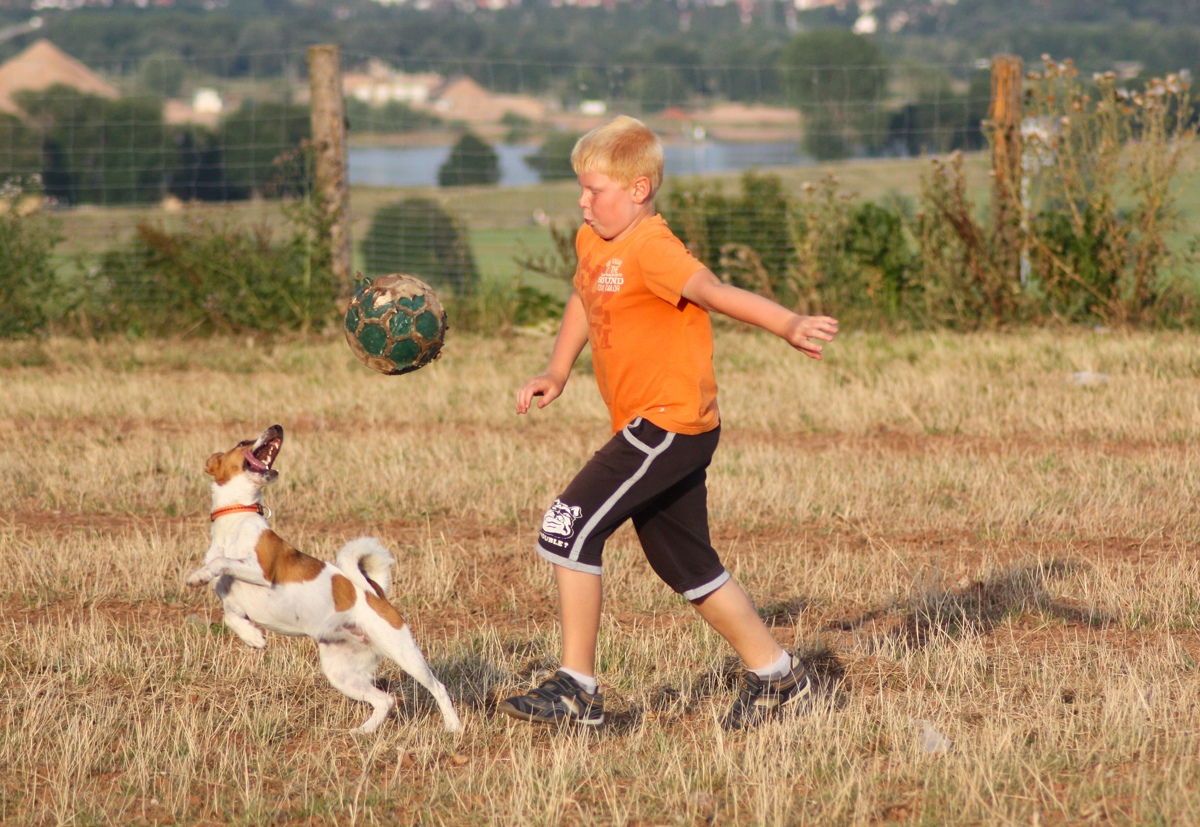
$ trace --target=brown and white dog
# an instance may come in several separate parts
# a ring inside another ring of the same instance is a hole
[[[356,730],[367,734],[379,728],[394,706],[394,698],[374,685],[373,678],[382,655],[391,659],[433,695],[449,732],[463,729],[445,687],[434,677],[402,616],[386,599],[393,559],[373,537],[352,540],[339,551],[336,565],[326,563],[292,548],[270,528],[262,502],[262,489],[279,475],[272,467],[282,445],[283,429],[274,424],[255,441],[245,440],[226,452],[211,455],[204,469],[212,478],[212,541],[205,557],[205,565],[187,577],[188,586],[211,582],[224,605],[224,623],[252,648],[264,648],[267,640],[261,628],[292,636],[308,636],[317,641],[322,669],[332,685],[346,696],[373,705],[374,713]]]

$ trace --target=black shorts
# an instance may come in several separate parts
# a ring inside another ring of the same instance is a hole
[[[631,519],[651,567],[671,588],[691,601],[703,598],[730,579],[710,541],[707,514],[706,471],[719,440],[719,428],[696,436],[671,433],[639,417],[617,434],[593,456],[546,513],[540,531],[537,550],[545,559],[569,569],[601,575],[601,556],[606,539],[627,519]]]

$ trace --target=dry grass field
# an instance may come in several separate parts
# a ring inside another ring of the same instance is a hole
[[[552,408],[519,419],[512,412],[513,391],[545,362],[551,339],[451,336],[442,361],[409,377],[383,378],[357,365],[340,339],[300,342],[0,342],[0,823],[16,825],[235,824],[571,825],[1200,824],[1200,518],[1194,445],[1200,434],[1200,339],[1196,335],[1028,331],[999,335],[845,333],[820,364],[768,338],[726,328],[716,342],[725,430],[709,480],[714,542],[786,646],[808,658],[824,689],[812,709],[749,733],[727,734],[716,725],[737,676],[727,647],[654,577],[625,528],[609,543],[601,659],[611,721],[595,733],[535,728],[495,715],[495,703],[556,663],[557,636],[550,568],[531,552],[543,508],[606,437],[607,420],[585,363]],[[396,714],[372,737],[347,734],[367,713],[325,683],[312,641],[271,636],[268,650],[253,652],[223,628],[215,595],[182,585],[208,545],[207,455],[278,421],[286,431],[277,484],[267,491],[277,531],[296,546],[327,560],[351,536],[375,534],[398,558],[391,595],[465,719],[465,734],[448,736],[429,697],[389,664],[379,678],[399,699]]]

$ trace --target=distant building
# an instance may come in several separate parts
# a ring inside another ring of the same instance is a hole
[[[17,93],[23,91],[42,91],[60,83],[86,93],[112,99],[120,97],[118,90],[95,74],[82,63],[63,52],[48,40],[40,39],[22,52],[0,66],[0,112],[20,115],[20,110],[13,97]]]
[[[498,123],[506,113],[516,114],[536,122],[543,120],[547,111],[545,103],[533,97],[516,95],[493,95],[469,77],[463,76],[449,81],[432,93],[431,105],[426,106],[447,120],[459,120],[471,123]]]
[[[210,127],[215,127],[226,108],[226,103],[216,89],[203,87],[196,90],[191,101],[172,99],[166,101],[164,107],[164,121],[169,124],[198,124]]]
[[[443,85],[445,80],[442,76],[434,73],[411,74],[399,72],[380,59],[372,59],[367,63],[366,72],[346,72],[343,77],[344,94],[374,106],[383,106],[392,101],[419,106],[427,103],[435,90]]]

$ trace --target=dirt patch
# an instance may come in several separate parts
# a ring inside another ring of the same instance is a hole
[[[987,542],[967,532],[871,532],[842,520],[753,532],[749,549],[746,532],[716,525],[712,538],[719,549],[737,546],[741,565],[794,553],[798,538],[873,562],[901,560],[922,590],[938,596],[942,612],[965,618],[972,633],[993,634],[1001,618],[1007,630],[1016,629],[1029,636],[1024,643],[1075,633],[1107,633],[1116,622],[1069,601],[1040,593],[1037,577],[1052,578],[1074,566],[1118,567],[1144,564],[1181,554],[1182,545],[1170,536],[1085,538],[1061,542]],[[454,545],[478,555],[471,571],[477,597],[467,601],[451,597],[416,612],[413,623],[433,634],[461,634],[478,630],[517,631],[555,622],[557,609],[546,577],[530,578],[529,531],[459,519],[427,521],[378,520],[369,529],[388,546],[397,550],[423,548],[431,537],[452,538]],[[919,618],[920,608],[894,601],[867,606],[850,601],[813,602],[802,594],[758,595],[761,615],[782,639],[818,635],[836,648],[867,637],[904,640],[909,645],[924,645],[937,618]],[[101,616],[116,624],[138,626],[148,623],[220,621],[220,608],[203,588],[176,602],[62,601],[32,605],[14,597],[0,604],[0,618],[28,623],[62,623],[77,618]],[[6,522],[21,531],[69,535],[84,531],[110,535],[160,533],[168,526],[176,532],[207,532],[208,522],[203,518],[22,511],[8,515]],[[622,605],[612,621],[631,632],[652,634],[697,621],[685,606],[636,612]],[[346,537],[362,534],[365,526],[356,522],[292,520],[290,524],[312,534]],[[1120,632],[1120,639],[1147,645],[1159,632]],[[401,566],[419,565],[421,553],[399,554]],[[404,595],[402,601],[431,603],[425,595]],[[1019,579],[1041,565],[1029,583]],[[1045,630],[1050,620],[1056,631]]]
[[[991,437],[961,434],[922,434],[881,426],[867,434],[794,433],[733,427],[722,433],[723,446],[766,445],[791,448],[801,452],[858,451],[893,453],[903,455],[961,453],[969,456],[1022,455],[1041,452],[1086,450],[1111,456],[1130,457],[1152,453],[1183,454],[1194,450],[1190,444],[1176,440],[1101,440],[1084,431],[1054,437],[1032,433]],[[81,434],[98,433],[106,437],[120,439],[144,434],[175,435],[218,431],[223,435],[255,436],[263,430],[261,421],[229,420],[218,423],[204,420],[140,419],[130,417],[32,418],[0,418],[0,433],[15,433],[51,437],[67,433]],[[359,435],[365,432],[411,434],[434,440],[465,440],[483,436],[506,441],[514,438],[511,423],[462,422],[416,423],[393,421],[370,421],[303,414],[281,423],[287,433],[302,434],[321,433]],[[561,445],[566,437],[573,443],[592,444],[598,449],[604,440],[603,431],[582,431],[571,424],[549,425],[533,420],[518,432],[522,443]]]

